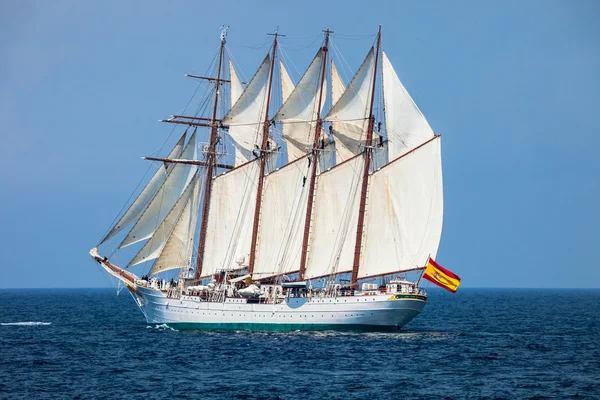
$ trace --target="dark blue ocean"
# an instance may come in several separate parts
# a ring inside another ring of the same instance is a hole
[[[600,290],[538,290],[462,289],[455,295],[439,290],[431,290],[428,307],[403,331],[398,333],[307,332],[275,333],[234,331],[218,332],[174,331],[164,327],[148,327],[126,290],[117,296],[114,290],[0,290],[0,398],[21,399],[97,399],[187,398],[204,399],[417,399],[504,398],[508,399],[571,398],[600,398]]]

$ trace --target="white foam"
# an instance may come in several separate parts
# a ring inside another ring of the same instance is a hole
[[[26,322],[12,322],[0,323],[0,326],[42,326],[51,325],[51,323],[49,322],[38,322],[28,321]]]
[[[156,325],[148,325],[147,327],[148,329],[165,330],[177,331],[177,330],[163,323],[164,324]]]

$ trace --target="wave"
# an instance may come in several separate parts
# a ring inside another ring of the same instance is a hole
[[[51,325],[51,323],[49,322],[40,322],[29,321],[25,322],[0,322],[0,326],[44,326]]]
[[[177,331],[177,330],[163,323],[164,324],[154,325],[149,325],[148,324],[147,329],[151,329],[165,331],[163,330]]]

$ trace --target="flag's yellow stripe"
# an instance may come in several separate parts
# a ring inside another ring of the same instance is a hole
[[[446,274],[442,271],[438,269],[432,264],[428,264],[425,273],[431,278],[442,285],[454,291],[457,289],[460,284],[460,280],[451,277]]]

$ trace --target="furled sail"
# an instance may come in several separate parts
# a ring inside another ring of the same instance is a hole
[[[197,178],[192,192],[180,216],[162,250],[157,260],[151,269],[150,274],[156,274],[167,270],[187,268],[191,266],[192,258],[194,247],[194,236],[199,209],[198,205],[201,182]]]
[[[334,167],[318,176],[312,223],[312,231],[309,246],[308,262],[306,267],[305,278],[309,279],[328,275],[334,273],[348,272],[352,270],[353,263],[360,194],[360,190],[364,167],[364,160],[361,154],[351,159]]]
[[[210,202],[207,233],[207,239],[202,272],[204,276],[209,276],[223,269],[228,270],[240,269],[247,265],[249,260],[254,213],[257,194],[257,186],[260,170],[260,162],[256,160],[233,169],[228,172],[214,178]]]
[[[234,105],[240,97],[244,90],[243,84],[232,62],[229,61],[230,86],[230,108]]]
[[[282,99],[283,103],[285,103],[294,89],[295,86],[283,64],[280,60],[280,73],[281,81],[282,95]]]
[[[128,267],[136,265],[145,261],[152,260],[158,257],[181,217],[183,212],[190,202],[191,196],[197,184],[197,178],[193,178],[188,184],[185,190],[171,209],[164,220],[156,230],[152,236],[145,244],[139,252],[132,259],[127,266]]]
[[[174,165],[170,164],[166,168],[160,167],[156,172],[149,182],[120,219],[103,239],[100,243],[101,244],[108,240],[135,220],[155,195],[163,184]],[[170,153],[168,154],[167,158],[179,158],[182,152],[186,134],[184,133]]]
[[[362,152],[365,143],[369,120],[369,107],[371,98],[373,79],[373,72],[375,65],[375,57],[374,50],[372,47],[366,58],[339,100],[335,103],[325,119],[333,123],[342,122],[334,127],[332,133],[336,141],[340,142],[349,150],[355,154]]]
[[[441,237],[443,216],[443,194],[440,140],[439,136],[386,165],[370,176],[362,255],[358,278],[386,274],[425,266],[429,256],[435,259]]]
[[[266,176],[263,189],[262,206],[265,212],[261,214],[258,237],[256,259],[253,274],[254,280],[292,272],[297,272],[300,268],[300,254],[302,245],[309,185],[307,179],[310,170],[307,157],[288,164]]]
[[[178,200],[197,170],[197,166],[182,164],[176,164],[168,175],[165,181],[146,208],[134,226],[119,246],[119,248],[125,247],[143,240],[150,238]],[[197,156],[197,149],[196,132],[194,132],[182,153],[181,158],[189,160],[195,160]]]
[[[294,160],[311,151],[313,147],[316,124],[316,122],[325,103],[326,102],[322,101],[321,110],[317,110],[321,89],[321,78],[324,59],[324,52],[320,48],[307,70],[286,101],[276,114],[273,119],[282,122],[282,134],[287,144],[288,156],[288,160]],[[323,81],[323,99],[326,98],[326,89],[327,85]]]
[[[225,116],[222,122],[229,125],[228,133],[233,140],[237,150],[236,155],[236,165],[242,164],[254,158],[252,152],[261,142],[264,121],[265,117],[270,68],[270,56],[267,55],[256,73],[237,101]]]
[[[385,107],[386,129],[389,142],[389,158],[393,159],[414,148],[424,142],[434,137],[434,133],[424,116],[400,81],[396,73],[385,52],[383,52],[382,70],[383,74],[383,86]]]

